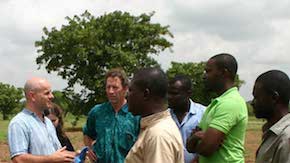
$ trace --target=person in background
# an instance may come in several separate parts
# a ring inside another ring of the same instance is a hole
[[[253,98],[252,103],[255,116],[258,118],[266,119],[267,121],[263,126],[262,130],[263,132],[262,142],[256,153],[256,163],[290,163],[290,118],[289,109],[290,87],[290,83],[289,78],[286,73],[278,70],[272,70],[266,72],[262,74],[256,79],[253,91],[254,100]]]
[[[64,127],[63,116],[63,112],[59,105],[58,105],[54,103],[52,104],[52,108],[45,110],[44,111],[45,116],[47,116],[52,122],[56,129],[57,136],[62,146],[62,147],[66,146],[66,150],[70,151],[74,151],[74,149],[69,139],[65,133],[63,127]]]
[[[174,78],[169,81],[168,94],[168,102],[170,110],[171,115],[173,119],[178,127],[181,133],[183,139],[184,151],[184,155],[185,163],[192,163],[196,155],[193,153],[189,153],[186,149],[185,147],[187,138],[189,137],[193,129],[197,129],[196,128],[200,121],[205,110],[205,106],[202,105],[194,102],[190,99],[190,97],[192,93],[192,83],[189,77],[184,75],[176,75]]]
[[[239,93],[237,88],[234,83],[238,67],[236,59],[230,54],[223,53],[213,56],[206,62],[204,81],[205,79],[205,85],[208,90],[216,93],[220,96],[212,100],[210,104],[206,109],[201,121],[198,126],[201,128],[201,131],[195,130],[187,141],[187,150],[190,152],[199,154],[199,163],[223,163],[227,162],[232,163],[244,163],[244,143],[246,130],[248,119],[248,113],[245,101]]]
[[[109,163],[123,163],[124,159],[136,140],[139,132],[139,127],[140,117],[133,116],[128,110],[127,100],[125,99],[128,88],[128,84],[129,82],[125,73],[122,69],[116,68],[107,72],[105,78],[106,88],[106,94],[109,101],[95,106],[92,108],[88,115],[87,121],[83,128],[84,140],[84,144],[89,147],[93,149],[88,151],[88,156],[90,160],[94,162]]]
[[[72,152],[66,150],[66,147],[61,148],[61,145],[57,137],[55,128],[52,123],[43,113],[45,109],[52,107],[52,100],[54,97],[51,91],[51,87],[49,82],[45,79],[36,77],[34,77],[25,82],[24,91],[26,100],[26,104],[24,109],[19,113],[10,121],[8,129],[8,140],[10,155],[12,162],[16,163],[20,162],[29,163],[33,162],[40,163],[46,163],[73,162],[76,153]]]
[[[160,68],[144,68],[135,73],[133,78],[130,84],[128,98],[129,111],[134,115],[141,115],[141,124],[140,122],[141,131],[136,142],[126,157],[125,162],[128,163],[183,163],[184,161],[182,139],[181,135],[167,108],[167,90],[168,84],[166,75]]]

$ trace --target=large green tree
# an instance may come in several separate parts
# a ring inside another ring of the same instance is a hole
[[[134,16],[126,12],[117,11],[96,17],[86,11],[79,16],[70,17],[66,17],[68,24],[63,26],[59,29],[53,28],[49,31],[45,26],[43,30],[44,34],[39,42],[37,40],[35,44],[38,49],[39,56],[37,57],[36,61],[39,66],[44,65],[48,72],[54,71],[64,79],[68,80],[68,87],[66,90],[69,92],[73,91],[73,87],[78,84],[85,88],[78,96],[82,97],[89,108],[94,104],[105,100],[104,76],[106,71],[115,67],[121,67],[127,72],[129,76],[137,69],[141,67],[154,66],[158,66],[158,64],[152,57],[152,55],[157,55],[162,51],[173,46],[166,38],[173,37],[167,26],[162,26],[158,23],[151,23],[151,17],[155,14],[142,14],[138,16]],[[83,105],[84,108],[88,107]]]
[[[21,88],[15,88],[14,86],[7,84],[6,84],[0,82],[0,110],[2,114],[3,118],[3,120],[7,120],[9,114],[13,113],[13,110],[17,108],[21,105],[20,101],[23,97],[22,90]]]
[[[191,97],[194,101],[207,105],[210,103],[211,99],[215,98],[217,95],[214,93],[209,93],[205,90],[205,86],[203,80],[204,71],[206,62],[194,63],[193,62],[185,63],[171,62],[171,67],[167,70],[167,74],[169,78],[173,78],[175,75],[180,74],[186,75],[190,77],[192,79],[193,89],[192,97]],[[235,80],[235,84],[238,88],[245,82],[239,79],[239,75],[237,75]]]

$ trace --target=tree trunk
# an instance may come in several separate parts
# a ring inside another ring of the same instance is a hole
[[[2,116],[3,120],[8,120],[8,115],[6,113],[2,112],[2,113],[3,118]]]

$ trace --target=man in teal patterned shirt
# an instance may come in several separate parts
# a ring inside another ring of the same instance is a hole
[[[84,140],[85,145],[92,147],[92,150],[89,150],[88,155],[91,161],[101,163],[99,162],[110,163],[123,163],[124,159],[137,138],[139,131],[139,125],[140,117],[134,117],[128,110],[127,102],[126,98],[126,93],[128,89],[128,80],[126,76],[124,71],[120,69],[112,69],[107,73],[105,78],[106,82],[106,94],[109,101],[95,106],[89,113],[87,121],[83,128]]]

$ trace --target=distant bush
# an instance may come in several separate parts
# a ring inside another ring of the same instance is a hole
[[[247,103],[246,101],[248,111],[248,115],[251,116],[255,116],[254,113],[253,108],[251,104],[252,101],[248,101]]]

